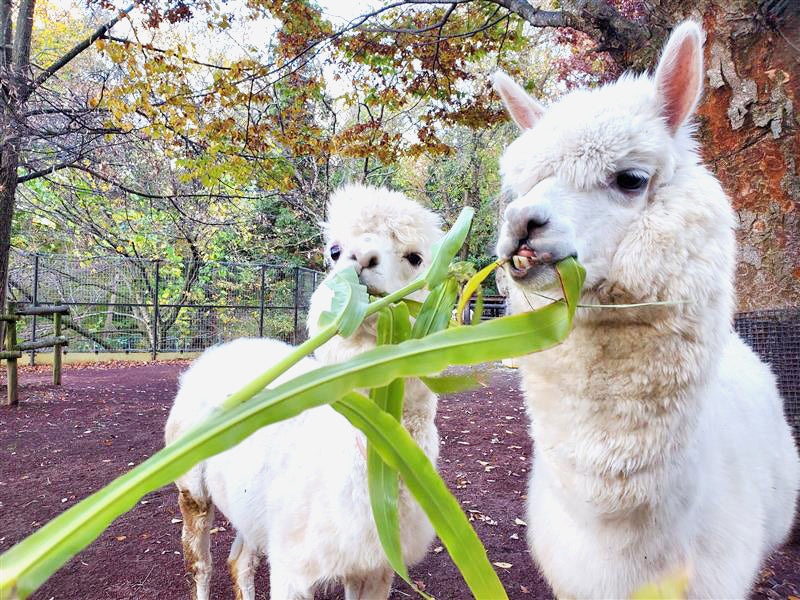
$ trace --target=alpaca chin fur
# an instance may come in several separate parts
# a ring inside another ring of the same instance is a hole
[[[200,505],[215,504],[238,531],[228,560],[237,598],[254,598],[253,573],[261,555],[267,555],[270,567],[270,598],[313,598],[313,590],[343,581],[347,598],[388,598],[393,573],[387,563],[375,529],[366,482],[365,437],[327,404],[257,431],[238,445],[201,463],[175,481],[182,495],[189,495]],[[328,244],[335,237],[344,255],[350,252],[353,241],[369,234],[381,256],[372,281],[390,291],[408,283],[430,260],[430,246],[441,236],[438,217],[400,194],[381,188],[349,185],[332,196],[324,229]],[[216,405],[291,351],[285,343],[267,339],[241,339],[207,350],[181,378],[179,390],[166,426],[167,443],[208,414]],[[439,440],[434,421],[437,399],[419,380],[406,380],[403,424],[434,465],[438,459]],[[341,362],[375,346],[374,324],[366,323],[349,339],[336,336],[317,351],[316,358],[305,358],[274,382],[271,387],[328,363]],[[405,561],[410,565],[422,559],[434,537],[432,525],[404,485],[399,496],[400,537]],[[204,517],[183,508],[184,545],[189,544],[194,564],[187,563],[187,571],[193,578],[193,594],[207,598],[211,554],[203,552],[195,524]],[[312,297],[308,323],[313,335],[319,314],[330,306],[331,293],[322,284]],[[417,269],[407,269],[405,254],[410,251],[423,253],[424,261]]]
[[[500,163],[505,186],[519,195],[506,214],[514,217],[524,202],[548,202],[553,220],[566,219],[574,229],[577,255],[588,271],[581,303],[600,304],[677,301],[675,305],[622,309],[584,308],[577,311],[573,333],[558,347],[521,359],[520,370],[535,448],[528,498],[528,540],[534,559],[559,598],[625,598],[642,586],[683,569],[689,574],[690,598],[746,598],[766,556],[786,539],[791,527],[798,493],[798,456],[772,373],[731,329],[734,308],[735,220],[729,200],[715,178],[700,162],[690,125],[681,114],[664,117],[664,105],[691,112],[691,97],[662,102],[656,81],[663,68],[653,77],[629,75],[599,89],[573,92],[552,106],[508,148]],[[641,196],[623,196],[609,188],[615,172],[644,165],[653,178]],[[516,313],[544,304],[534,282],[522,280],[510,286],[510,305]],[[516,246],[508,223],[501,230],[498,250]],[[698,34],[690,23],[677,29],[673,37]],[[505,100],[511,112],[524,102]],[[664,60],[676,58],[667,46]]]

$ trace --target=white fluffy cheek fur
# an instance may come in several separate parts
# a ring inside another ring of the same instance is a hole
[[[593,193],[587,193],[582,197],[573,197],[563,212],[569,215],[577,238],[575,242],[578,253],[578,260],[586,270],[585,288],[589,289],[609,279],[612,264],[616,250],[631,225],[641,213],[644,202],[642,197],[627,199],[623,202],[609,196],[612,192],[597,191]]]

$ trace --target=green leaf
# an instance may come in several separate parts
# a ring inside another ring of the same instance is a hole
[[[359,280],[354,267],[349,267],[338,272],[325,280],[323,284],[330,288],[334,293],[330,309],[320,314],[319,323],[320,327],[335,325],[342,337],[348,337],[354,333],[361,324],[366,315],[369,302],[369,296],[366,288]]]
[[[462,510],[458,501],[448,489],[426,456],[399,422],[357,393],[350,393],[331,405],[356,427],[362,430],[385,463],[400,473],[409,490],[425,512],[475,597],[479,599],[502,599],[508,597],[490,563],[483,545]]]
[[[463,312],[470,299],[475,292],[480,289],[480,286],[485,279],[505,261],[498,260],[489,264],[474,275],[463,288],[456,310],[457,319],[459,324],[463,323]]]
[[[471,373],[464,375],[424,376],[419,378],[430,390],[436,394],[450,394],[477,388],[477,387],[486,385],[485,380],[479,373]]]
[[[26,597],[69,559],[95,539],[114,518],[132,508],[143,495],[171,482],[199,462],[237,444],[260,427],[295,416],[309,408],[331,402],[356,388],[381,387],[398,378],[435,374],[454,364],[474,364],[527,354],[556,345],[568,334],[583,280],[583,269],[575,262],[564,261],[558,267],[565,299],[532,312],[485,322],[475,326],[444,330],[421,339],[412,339],[397,345],[380,346],[342,363],[325,366],[257,394],[250,400],[223,412],[214,414],[194,429],[94,494],[75,505],[1,555],[0,595]],[[494,573],[489,562],[481,562],[484,578]],[[474,574],[467,580],[472,588]]]
[[[424,277],[428,285],[429,289],[433,289],[447,277],[450,262],[461,247],[469,231],[475,210],[470,207],[463,208],[456,221],[448,233],[432,247],[432,262]]]
[[[448,278],[439,283],[431,292],[425,300],[412,328],[411,337],[416,338],[421,338],[432,333],[446,328],[449,324],[458,290],[458,285],[455,280]]]
[[[367,444],[367,467],[369,496],[377,533],[389,563],[396,573],[416,591],[426,597],[416,586],[411,579],[403,558],[399,527],[398,500],[399,487],[397,471],[385,463],[371,441]],[[405,304],[387,306],[379,315],[377,326],[377,345],[399,343],[409,338],[411,329],[408,310]],[[370,398],[382,410],[393,417],[396,421],[401,422],[405,387],[403,379],[396,379],[387,386],[370,389]]]

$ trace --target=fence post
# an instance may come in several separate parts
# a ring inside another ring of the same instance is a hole
[[[39,270],[40,256],[37,252],[34,256],[34,266],[33,289],[33,305],[38,307]],[[37,332],[37,316],[33,314],[32,321],[32,333],[31,340],[36,342]],[[36,351],[31,349],[30,356],[30,364],[32,367],[35,363],[35,357]]]
[[[265,294],[265,287],[266,265],[261,264],[261,269],[260,296],[259,307],[260,312],[259,323],[259,331],[258,336],[263,338],[264,320]]]
[[[53,385],[61,385],[62,355],[62,348],[61,344],[57,343],[54,345],[53,368]],[[61,313],[56,312],[53,316],[54,330],[54,337],[58,338],[61,334]]]
[[[152,359],[154,362],[157,358],[158,346],[158,324],[160,315],[159,304],[160,271],[160,259],[155,259],[155,277],[153,301],[154,310],[153,314],[152,331]]]
[[[10,354],[15,351],[17,342],[16,335],[15,305],[11,302],[7,302],[9,318],[6,322],[6,329],[5,342],[6,350],[10,353],[6,359],[7,373],[7,404],[11,406],[17,405],[18,401],[18,387],[17,378],[18,374],[17,367],[17,358]]]
[[[299,284],[300,276],[300,266],[295,266],[294,289],[294,329],[293,342],[296,346],[298,343],[298,332],[299,310],[299,302],[300,288]]]

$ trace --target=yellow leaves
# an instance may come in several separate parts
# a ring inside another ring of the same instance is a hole
[[[657,582],[646,585],[640,588],[631,596],[631,600],[673,600],[687,597],[689,584],[689,578],[687,569],[682,569],[677,572],[662,579]]]

